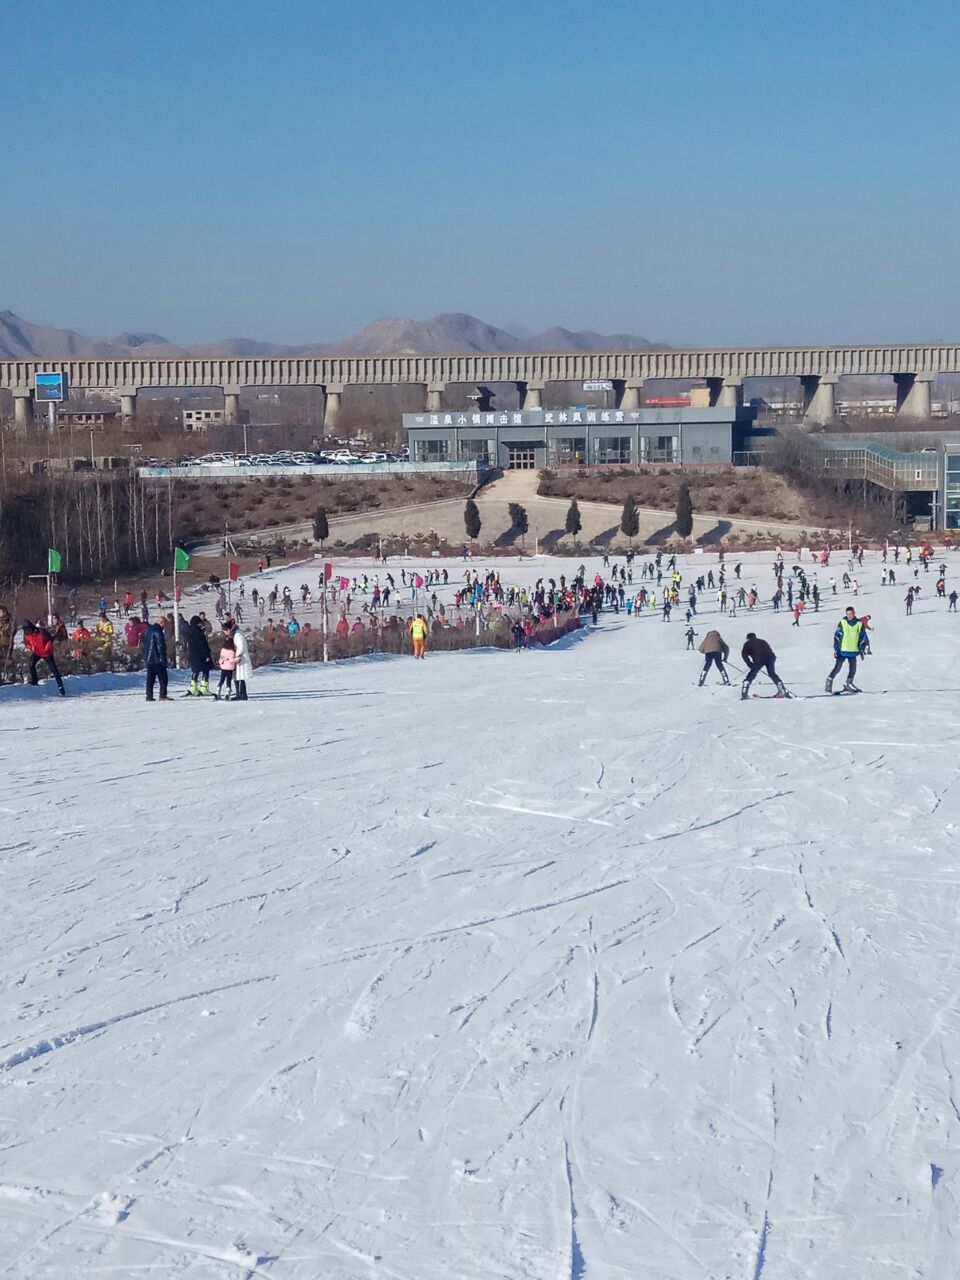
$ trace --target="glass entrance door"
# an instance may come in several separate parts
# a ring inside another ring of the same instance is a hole
[[[535,447],[528,445],[510,445],[508,459],[508,469],[536,469],[536,456]]]

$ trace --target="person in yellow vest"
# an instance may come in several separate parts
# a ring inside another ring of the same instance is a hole
[[[114,630],[113,626],[107,617],[105,611],[101,611],[99,619],[94,628],[94,636],[99,647],[103,649],[111,649],[113,640]]]
[[[409,628],[412,641],[414,658],[424,659],[425,655],[426,640],[428,632],[427,624],[422,614],[417,614],[411,621]]]
[[[867,634],[862,621],[857,615],[855,609],[850,605],[841,618],[834,634],[834,643],[835,663],[826,680],[825,688],[827,693],[833,693],[833,681],[845,662],[848,664],[848,674],[842,692],[855,693],[860,691],[854,683],[857,667],[857,661],[864,653],[867,643]]]

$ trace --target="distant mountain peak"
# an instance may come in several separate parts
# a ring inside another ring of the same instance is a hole
[[[124,331],[107,341],[90,338],[71,330],[33,324],[4,309],[0,313],[0,359],[124,358],[132,356],[160,358],[237,356],[241,357],[286,356],[330,353],[356,355],[432,354],[529,350],[635,350],[665,345],[628,334],[606,335],[555,327],[536,335],[519,336],[464,312],[442,313],[421,321],[406,317],[381,317],[351,336],[332,343],[281,345],[243,337],[182,347],[155,333]]]

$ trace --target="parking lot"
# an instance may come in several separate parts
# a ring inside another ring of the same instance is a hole
[[[273,453],[237,453],[230,451],[215,451],[196,457],[185,456],[174,459],[143,458],[141,466],[229,468],[241,466],[245,467],[346,466],[404,463],[409,461],[409,452],[407,448],[392,452],[376,451],[363,452],[346,448],[338,448],[334,450],[312,451],[279,450]]]

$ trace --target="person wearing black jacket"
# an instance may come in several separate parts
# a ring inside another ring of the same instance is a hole
[[[188,696],[209,696],[208,678],[213,665],[213,659],[200,616],[194,616],[190,620],[187,636],[187,646],[192,678],[188,691]]]
[[[152,624],[147,626],[142,639],[142,650],[146,671],[146,701],[154,701],[154,685],[159,682],[159,700],[164,701],[168,700],[167,650],[164,629],[166,618],[161,616]]]
[[[776,687],[778,697],[786,697],[790,696],[778,674],[775,666],[776,656],[769,644],[751,632],[747,636],[741,651],[741,656],[748,669],[741,688],[741,699],[747,699],[750,695],[750,686],[759,672],[763,669]]]

